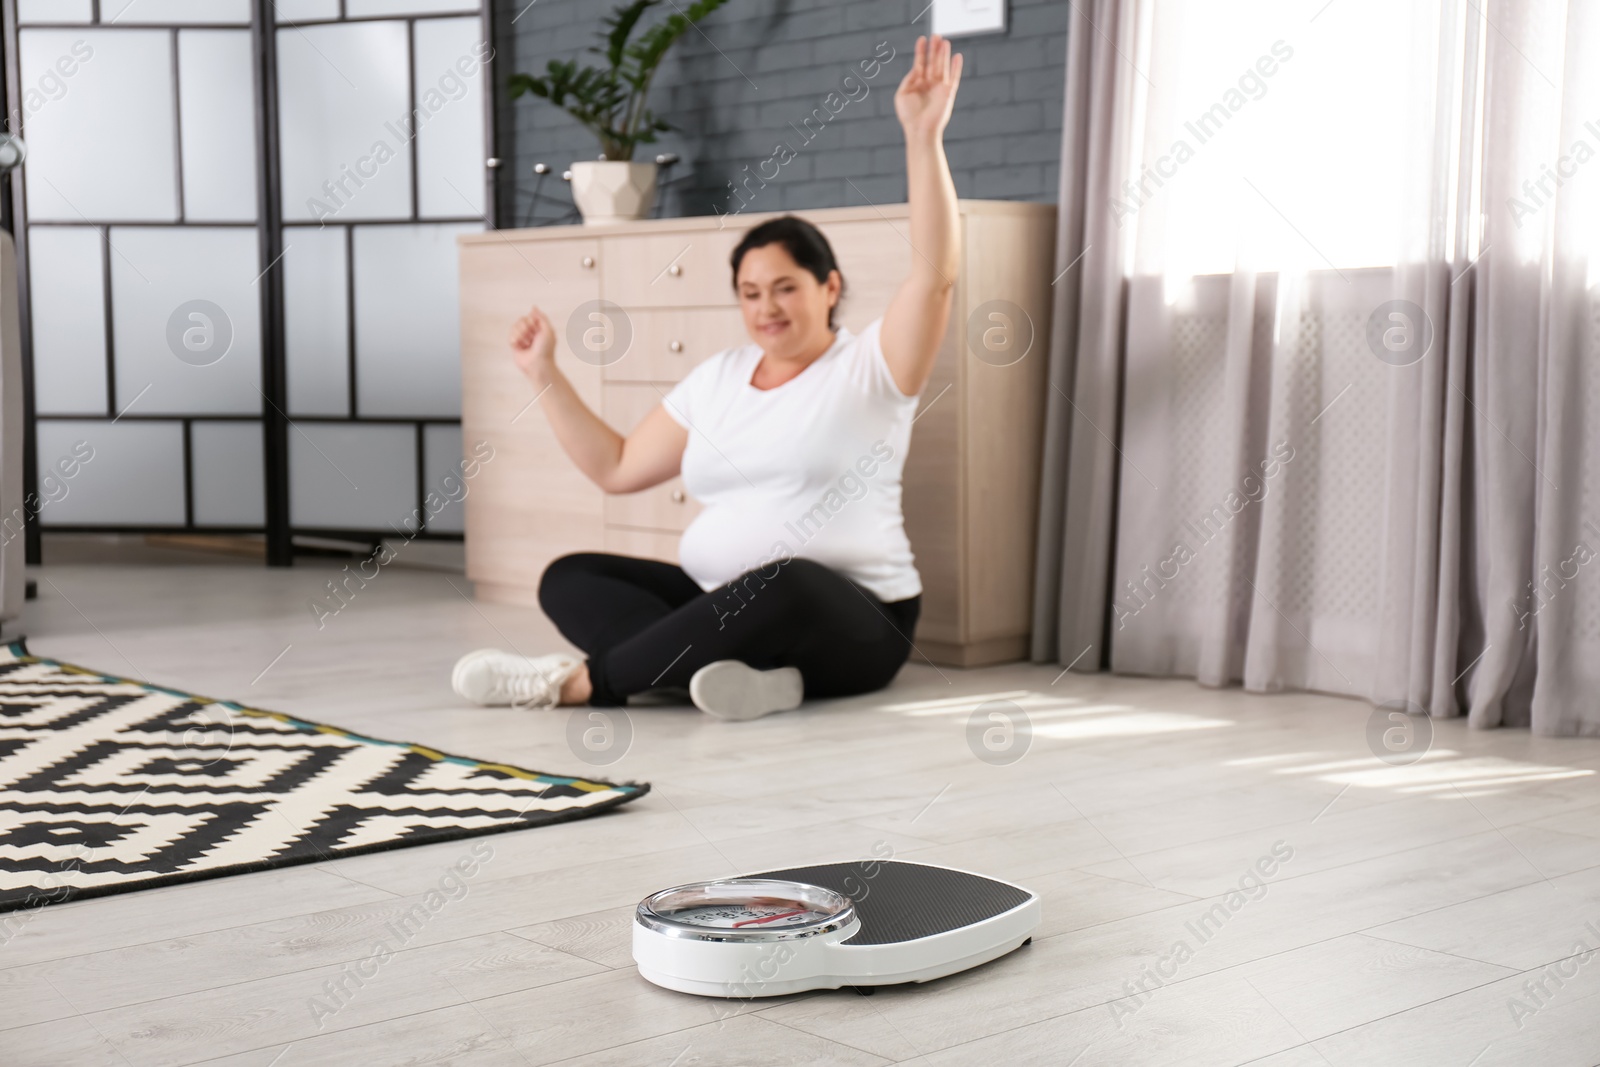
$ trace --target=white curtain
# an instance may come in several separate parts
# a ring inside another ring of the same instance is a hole
[[[1068,169],[1120,175],[1101,209],[1111,220],[1106,260],[1126,278],[1120,335],[1100,347],[1057,331],[1053,383],[1079,433],[1052,426],[1049,448],[1068,444],[1070,474],[1105,459],[1115,472],[1108,594],[1095,600],[1096,572],[1041,526],[1040,605],[1058,615],[1035,654],[1068,663],[1088,628],[1065,621],[1099,614],[1114,671],[1194,676],[1206,684],[1323,690],[1442,716],[1467,713],[1473,725],[1530,724],[1541,734],[1600,733],[1600,469],[1600,382],[1596,382],[1600,221],[1600,9],[1592,0],[1313,0],[1309,3],[1130,0],[1096,7],[1100,19],[1126,28],[1114,61],[1130,72],[1123,113],[1130,132],[1123,159],[1063,150],[1064,196]],[[1083,479],[1045,511],[1085,543],[1104,527],[1075,497],[1096,497]],[[1102,363],[1116,356],[1100,443],[1085,441],[1088,404],[1107,395],[1106,375],[1085,379],[1083,363]]]

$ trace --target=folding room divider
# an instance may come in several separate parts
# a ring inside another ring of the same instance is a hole
[[[28,400],[30,559],[38,560],[38,530],[265,532],[270,564],[289,564],[296,534],[368,541],[384,536],[460,537],[463,526],[458,502],[430,514],[422,501],[457,470],[461,455],[456,236],[494,225],[491,4],[474,0],[3,0],[7,126],[28,144],[27,163],[11,177],[6,214],[17,240]]]

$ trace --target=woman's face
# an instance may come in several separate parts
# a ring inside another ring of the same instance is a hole
[[[765,352],[779,358],[801,356],[832,339],[828,321],[830,309],[837,303],[843,282],[838,271],[831,271],[827,283],[819,283],[809,271],[797,264],[782,244],[776,242],[748,250],[740,262],[736,287],[747,332]]]

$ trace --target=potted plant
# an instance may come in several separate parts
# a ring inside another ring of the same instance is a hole
[[[646,217],[653,206],[656,189],[656,163],[632,161],[636,145],[654,142],[658,132],[673,129],[645,106],[651,82],[667,49],[692,25],[724,4],[727,0],[698,0],[642,32],[637,40],[629,42],[644,13],[662,0],[634,0],[615,9],[605,20],[600,35],[605,46],[588,49],[604,57],[606,66],[578,65],[577,60],[551,60],[544,76],[513,74],[508,83],[513,100],[528,92],[561,107],[598,136],[601,150],[599,160],[574,162],[571,167],[572,195],[587,225]]]

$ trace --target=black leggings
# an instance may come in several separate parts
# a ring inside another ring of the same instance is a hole
[[[806,698],[847,696],[880,689],[888,684],[907,659],[920,607],[920,596],[887,604],[834,570],[811,560],[792,558],[746,574],[707,594],[678,565],[605,553],[576,553],[553,560],[541,578],[539,603],[563,635],[587,654],[593,706],[621,706],[630,695],[654,688],[686,688],[695,671],[713,661],[735,659],[761,670],[791,665],[801,670]]]

